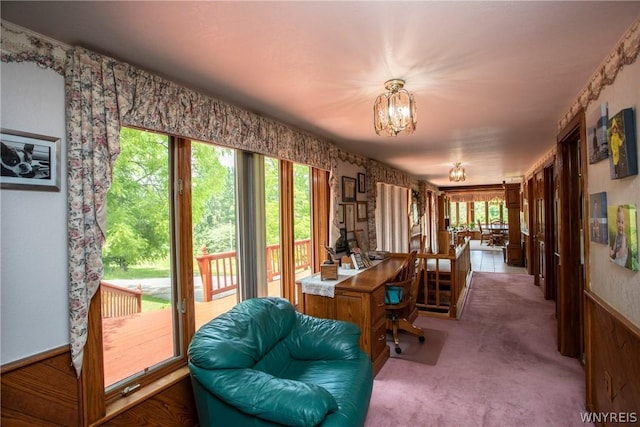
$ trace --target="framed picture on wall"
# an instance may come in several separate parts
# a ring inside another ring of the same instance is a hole
[[[634,120],[634,112],[632,108],[626,108],[617,113],[609,120],[607,130],[607,135],[609,150],[610,175],[611,179],[619,179],[638,174],[635,127]]]
[[[607,210],[608,214],[609,250],[609,258],[611,262],[615,264],[633,271],[639,271],[638,250],[637,213],[635,204],[609,205]]]
[[[594,111],[588,119],[587,128],[587,142],[589,157],[589,163],[593,164],[605,159],[608,158],[609,154],[607,139],[608,105],[607,103],[603,103],[600,107]]]
[[[607,219],[607,193],[604,192],[591,194],[589,199],[590,207],[590,241],[604,244],[608,244]]]
[[[341,224],[344,223],[345,218],[344,211],[344,205],[342,204],[338,204],[337,217],[337,222]]]
[[[357,220],[358,222],[362,222],[367,220],[367,202],[357,202]]]
[[[356,202],[356,179],[354,178],[343,176],[342,179],[342,202]]]
[[[355,208],[356,204],[352,203],[349,203],[344,205],[345,209],[345,227],[347,231],[347,232],[356,230],[355,229]]]
[[[52,137],[12,130],[2,129],[0,134],[2,163],[0,178],[1,188],[6,189],[46,191],[60,192],[60,139]]]
[[[365,174],[361,173],[359,173],[357,174],[358,184],[358,192],[361,193],[365,193],[366,191],[366,179]]]

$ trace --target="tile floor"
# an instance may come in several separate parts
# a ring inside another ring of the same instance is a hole
[[[470,254],[471,262],[473,271],[486,272],[497,272],[521,274],[527,274],[525,267],[518,267],[509,265],[504,262],[503,253],[501,248],[497,248],[488,247],[486,243],[481,246],[479,240],[471,240]]]

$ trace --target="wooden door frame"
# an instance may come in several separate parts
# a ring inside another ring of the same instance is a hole
[[[555,245],[555,218],[553,201],[554,195],[554,170],[553,161],[543,167],[544,184],[543,195],[545,206],[545,256],[545,286],[544,293],[545,299],[548,299],[557,301],[557,282],[555,265],[554,260],[554,255],[556,250]]]
[[[560,200],[560,213],[557,219],[559,227],[559,264],[557,282],[558,350],[565,356],[581,358],[584,350],[584,295],[586,272],[588,257],[584,256],[588,239],[585,235],[588,231],[588,208],[586,182],[587,165],[586,160],[586,131],[584,110],[582,108],[558,135],[557,142],[557,160]],[[579,164],[572,163],[572,153],[579,155]],[[579,219],[582,211],[582,223]],[[585,266],[580,262],[584,260]],[[578,144],[576,148],[573,144]],[[572,152],[577,149],[577,153]]]

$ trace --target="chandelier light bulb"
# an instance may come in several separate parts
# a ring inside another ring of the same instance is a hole
[[[449,180],[452,182],[458,182],[465,181],[466,177],[466,173],[464,168],[461,167],[461,162],[456,162],[458,163],[455,163],[453,168],[449,170]]]
[[[415,130],[417,122],[417,118],[415,102],[413,95],[404,89],[405,81],[398,79],[391,79],[384,84],[387,92],[378,96],[374,104],[374,127],[377,134],[381,135],[394,136],[403,131],[410,135]]]

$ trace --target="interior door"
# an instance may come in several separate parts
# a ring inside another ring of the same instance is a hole
[[[555,235],[554,201],[554,169],[553,164],[544,168],[544,190],[543,199],[546,208],[544,212],[545,219],[544,236],[544,268],[545,282],[544,295],[546,299],[557,300],[556,295],[556,269],[554,261],[555,245],[556,238]]]
[[[583,262],[584,256],[582,243],[583,235],[582,223],[583,206],[582,176],[586,171],[586,165],[582,165],[581,144],[585,137],[584,112],[580,112],[576,117],[567,127],[567,131],[560,135],[558,144],[559,188],[560,192],[559,221],[559,269],[557,294],[558,332],[558,350],[565,356],[580,358],[583,352],[583,333],[584,327],[582,314],[584,282]]]
[[[546,217],[545,210],[544,187],[544,176],[542,171],[535,176],[535,203],[536,209],[535,250],[537,259],[535,283],[541,287],[543,293],[546,297],[546,263],[545,240],[545,221]]]

